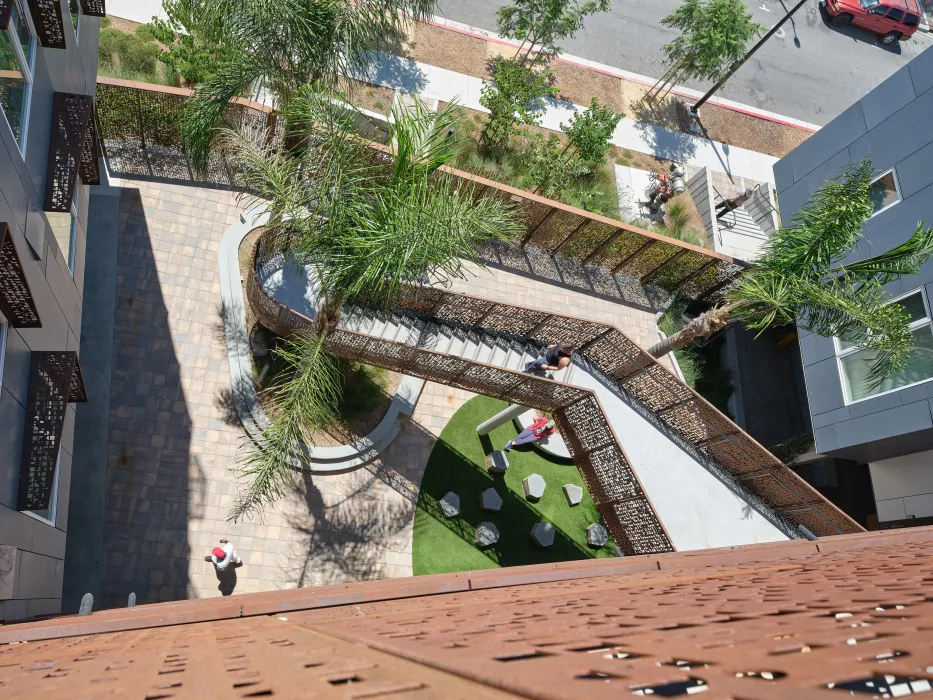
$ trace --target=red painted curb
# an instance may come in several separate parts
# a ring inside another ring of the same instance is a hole
[[[806,127],[779,118],[757,113],[753,111],[723,103],[711,98],[707,103],[721,108],[808,132],[813,134],[817,130]],[[425,20],[424,23],[446,30],[477,38],[490,43],[514,47],[514,45],[500,39],[496,39],[463,29],[452,27],[430,20]],[[605,70],[588,66],[578,62],[558,57],[556,61],[609,76],[617,79],[644,85],[651,85],[650,81],[644,81],[632,78],[624,78]],[[672,92],[685,97],[694,97],[675,88]]]

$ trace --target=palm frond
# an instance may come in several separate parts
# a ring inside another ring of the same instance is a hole
[[[304,458],[304,448],[308,427],[321,428],[331,423],[336,415],[341,388],[339,367],[336,359],[326,349],[322,338],[305,332],[276,352],[285,363],[291,377],[275,390],[274,398],[278,415],[264,431],[261,440],[249,445],[238,466],[239,477],[248,482],[239,489],[228,519],[235,521],[262,512],[281,497],[294,470]]]
[[[260,69],[249,61],[247,57],[241,55],[234,61],[218,65],[214,71],[198,85],[193,94],[185,103],[181,124],[183,143],[193,169],[199,177],[203,177],[208,173],[211,149],[224,121],[230,100],[242,94],[260,74]]]
[[[859,242],[863,223],[871,216],[870,190],[873,171],[869,160],[865,159],[849,167],[837,178],[828,182],[817,191],[787,226],[782,228],[773,235],[758,263],[779,273],[814,279],[824,276],[831,267],[849,254]]]
[[[919,274],[921,266],[927,262],[933,254],[933,228],[925,227],[924,222],[920,222],[914,234],[902,244],[888,251],[862,261],[841,265],[833,270],[833,274],[850,278],[863,283],[873,282],[884,285],[902,276]]]

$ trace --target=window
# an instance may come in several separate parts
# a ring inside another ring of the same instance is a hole
[[[61,449],[59,449],[58,456],[56,463],[52,489],[48,508],[34,511],[24,510],[23,513],[33,517],[54,527],[57,510],[57,503],[59,480],[61,453]]]
[[[887,18],[896,22],[900,22],[904,15],[904,11],[900,9],[894,8],[888,13]]]
[[[908,13],[904,22],[905,26],[912,27],[917,27],[919,22],[918,16],[913,14]]]
[[[889,8],[886,6],[876,6],[869,10],[869,14],[883,16],[888,12]]]
[[[0,106],[18,144],[21,152],[25,152],[29,107],[35,55],[35,39],[19,1],[15,0],[12,7],[8,28],[4,31],[0,29]]]
[[[900,201],[900,196],[899,187],[894,169],[890,169],[872,182],[870,195],[873,212],[873,216],[887,209]]]
[[[49,223],[59,247],[73,276],[74,273],[74,258],[78,216],[77,211],[77,200],[80,183],[77,183],[71,208],[70,213],[50,212],[46,213]]]
[[[869,388],[868,376],[876,356],[874,351],[857,347],[854,342],[836,338],[836,351],[847,404],[913,385],[933,378],[933,327],[925,294],[921,289],[891,302],[901,305],[909,317],[913,348],[902,370],[889,377],[878,387]]]
[[[82,13],[78,0],[69,0],[69,7],[76,40],[77,42],[79,39],[79,23]]]

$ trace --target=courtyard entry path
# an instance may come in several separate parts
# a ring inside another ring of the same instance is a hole
[[[245,433],[234,411],[221,313],[217,252],[223,232],[242,210],[234,192],[123,179],[119,208],[116,293],[101,583],[104,606],[124,606],[129,592],[136,592],[140,603],[410,575],[413,514],[422,472],[438,435],[452,414],[473,394],[428,382],[411,419],[380,459],[350,474],[298,478],[286,497],[260,522],[228,523],[226,516],[237,489],[233,470]],[[509,273],[474,269],[478,276],[455,284],[453,289],[530,306],[541,305],[617,326],[641,344],[658,338],[652,313]],[[245,564],[218,576],[204,558],[221,537],[232,540]]]

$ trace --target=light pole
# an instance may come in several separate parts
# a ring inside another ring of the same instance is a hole
[[[800,0],[778,23],[774,25],[742,59],[734,63],[723,77],[693,105],[689,109],[694,117],[698,117],[698,110],[752,55],[794,15],[808,0]]]

